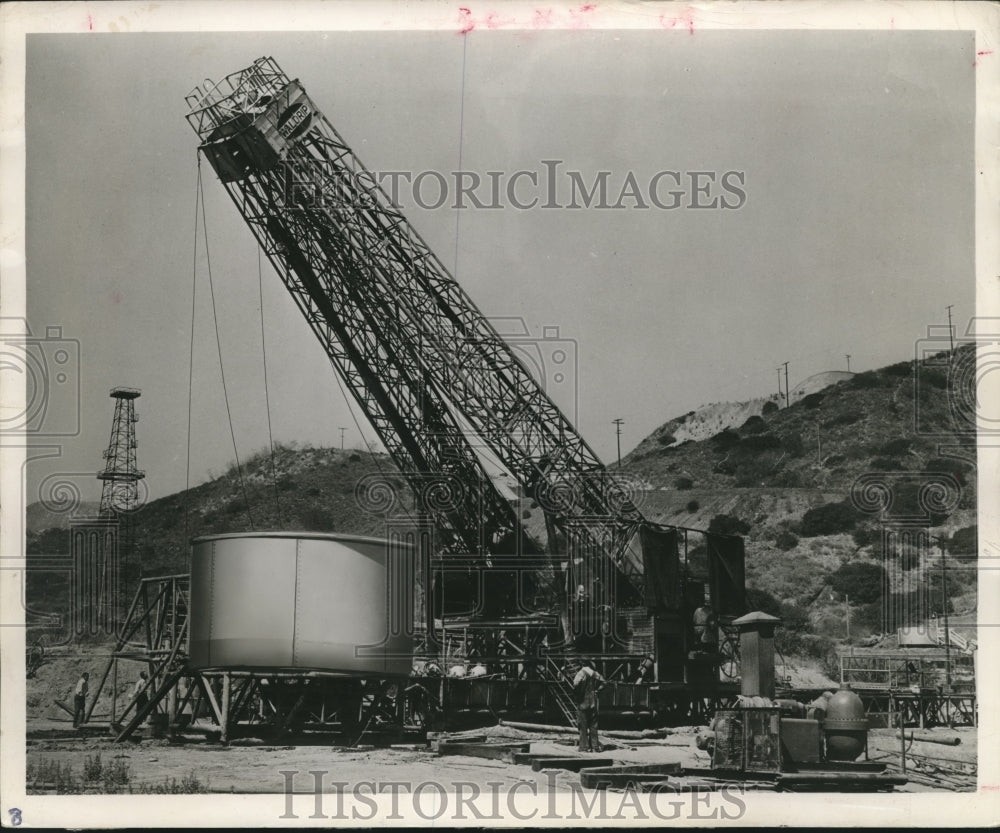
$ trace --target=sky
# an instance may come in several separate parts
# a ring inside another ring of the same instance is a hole
[[[544,370],[551,395],[605,462],[615,459],[614,419],[623,418],[623,454],[660,424],[702,404],[776,393],[778,365],[788,360],[790,384],[830,369],[862,370],[908,359],[929,325],[946,324],[950,304],[961,332],[974,310],[974,42],[968,32],[482,31],[467,32],[30,35],[27,54],[27,311],[34,336],[55,325],[79,353],[79,398],[62,394],[52,413],[79,410],[79,434],[58,439],[58,455],[28,465],[29,504],[59,477],[73,480],[85,500],[99,499],[97,472],[111,431],[113,385],[140,387],[137,457],[153,499],[224,472],[234,456],[220,371],[203,232],[207,237],[226,385],[238,452],[242,459],[269,443],[262,352],[261,290],[271,424],[275,441],[333,445],[363,448],[375,433],[345,401],[325,354],[265,258],[258,290],[258,254],[250,232],[206,162],[201,166],[206,214],[195,253],[197,138],[185,119],[185,95],[206,78],[218,79],[268,54],[297,79],[370,170],[501,173],[504,183],[517,171],[544,173],[558,159],[557,204],[568,203],[571,170],[588,185],[606,170],[613,204],[630,171],[642,189],[660,171],[713,172],[717,180],[707,197],[739,202],[738,208],[689,209],[690,187],[675,210],[626,199],[623,208],[542,208],[547,194],[523,176],[514,196],[542,198],[534,208],[421,207],[402,189],[404,213],[486,316],[527,328],[518,350],[547,362],[562,349],[572,370],[558,383]],[[724,172],[739,172],[744,200],[718,186]],[[434,179],[425,176],[424,205],[435,201]],[[674,182],[660,178],[663,203]]]

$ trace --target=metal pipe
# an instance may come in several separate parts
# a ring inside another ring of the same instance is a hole
[[[908,739],[912,742],[915,741],[917,742],[930,743],[951,746],[957,746],[961,744],[961,738],[957,737],[943,738],[921,735],[913,735],[912,733]]]

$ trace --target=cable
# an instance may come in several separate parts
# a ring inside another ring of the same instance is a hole
[[[262,267],[261,251],[258,246],[257,251],[258,258],[258,281],[260,312],[264,388],[268,430],[272,485],[274,494],[278,523],[284,529],[276,477],[274,447],[270,409],[267,370],[266,340],[265,338]]]
[[[467,33],[463,33],[462,76],[460,110],[460,125],[459,144],[458,165],[459,177],[462,176],[464,129],[464,116],[466,69]],[[459,228],[461,212],[460,206],[456,202],[455,252],[453,274],[457,276],[458,270],[459,244]]]
[[[193,395],[193,365],[196,307],[197,262],[198,242],[199,198],[202,189],[201,180],[201,159],[200,152],[196,152],[197,164],[197,179],[195,199],[195,215],[193,255],[192,282],[191,327],[189,354],[189,378],[186,449],[186,470],[184,500],[183,508],[184,514],[185,543],[189,540],[190,533],[189,524],[189,500],[190,478],[192,411]]]
[[[210,260],[207,227],[207,218],[204,203],[204,195],[199,176],[199,192],[201,204],[202,226],[204,233],[207,269],[209,280],[213,317],[224,397],[240,485],[243,495],[251,530],[255,530],[251,509],[240,463],[226,384],[214,289]]]

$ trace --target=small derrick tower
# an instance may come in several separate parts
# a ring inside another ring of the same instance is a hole
[[[139,504],[139,482],[145,478],[145,472],[137,468],[137,445],[135,427],[138,417],[135,411],[135,401],[141,394],[140,390],[127,387],[113,387],[109,396],[116,401],[109,445],[104,452],[105,468],[96,475],[103,483],[99,517],[108,522],[117,521],[117,553],[107,553],[102,572],[106,577],[102,584],[106,590],[118,585],[122,574],[128,575],[128,568],[134,559],[134,534],[133,515]],[[117,592],[108,592],[108,599],[117,599]]]

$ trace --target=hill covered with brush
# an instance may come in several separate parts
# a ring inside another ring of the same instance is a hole
[[[965,366],[975,361],[971,345],[923,362],[904,362],[850,376],[801,396],[787,408],[765,399],[738,424],[727,427],[700,441],[683,440],[687,415],[669,421],[645,438],[622,462],[622,469],[644,486],[642,511],[652,520],[700,529],[720,523],[747,536],[747,577],[756,606],[779,614],[802,631],[832,639],[846,636],[846,597],[850,598],[853,638],[863,638],[881,629],[882,534],[886,519],[909,517],[907,522],[925,526],[946,546],[950,564],[947,593],[950,611],[976,609],[976,438],[954,403],[970,392],[953,389],[963,374],[947,374],[951,362]],[[861,478],[889,484],[894,500],[885,518],[852,500],[852,488]],[[911,569],[923,569],[930,584],[931,611],[941,611],[945,595],[937,573],[940,550],[935,547]],[[941,478],[951,486],[949,505],[928,513],[921,505],[921,487]]]

